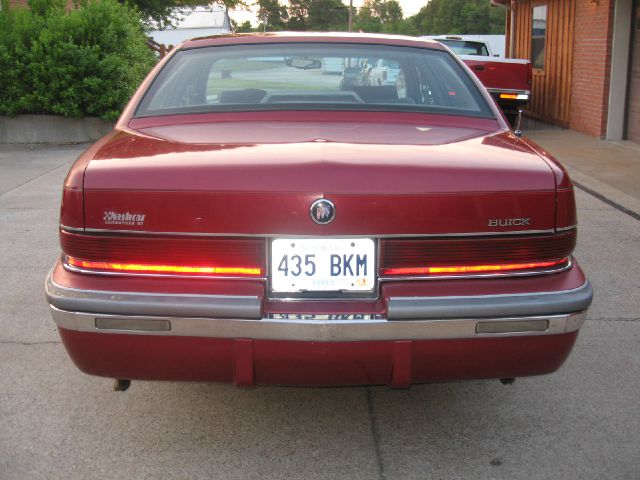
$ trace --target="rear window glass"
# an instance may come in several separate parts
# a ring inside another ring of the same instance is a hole
[[[489,56],[488,50],[485,44],[480,42],[470,41],[457,40],[445,39],[437,39],[438,42],[445,45],[458,55]]]
[[[325,44],[298,44],[274,44],[209,47],[180,51],[170,60],[153,82],[136,111],[136,117],[188,113],[273,110],[334,110],[419,111],[487,117],[493,116],[486,102],[466,72],[447,52],[425,49],[371,45]]]

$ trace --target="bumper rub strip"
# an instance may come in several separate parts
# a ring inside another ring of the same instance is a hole
[[[413,319],[498,317],[512,315],[516,312],[520,315],[550,315],[582,311],[587,309],[593,299],[593,292],[590,282],[586,281],[582,286],[575,289],[555,292],[474,296],[411,297],[390,297],[388,304],[388,320],[409,320]]]
[[[102,314],[115,314],[170,317],[176,316],[213,317],[256,319],[261,318],[261,299],[257,296],[234,296],[190,294],[161,294],[155,293],[98,291],[73,289],[56,284],[49,273],[45,285],[45,291],[47,299],[51,306],[63,310],[90,312]]]

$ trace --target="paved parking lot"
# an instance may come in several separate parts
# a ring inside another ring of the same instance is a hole
[[[61,184],[69,165],[84,147],[4,147],[0,147],[0,462],[0,479],[296,479],[604,479],[640,479],[640,221],[579,190],[577,194],[580,220],[578,258],[594,284],[596,299],[571,357],[560,371],[550,376],[520,379],[510,386],[491,381],[415,386],[407,390],[393,390],[386,387],[317,389],[262,387],[242,390],[225,385],[134,382],[127,393],[113,392],[111,380],[81,375],[68,358],[47,312],[42,283],[58,252],[57,223]]]

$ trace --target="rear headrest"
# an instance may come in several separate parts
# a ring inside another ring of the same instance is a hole
[[[357,94],[362,100],[368,103],[396,101],[398,100],[397,90],[395,86],[391,85],[392,86],[357,86],[351,87],[351,90]]]

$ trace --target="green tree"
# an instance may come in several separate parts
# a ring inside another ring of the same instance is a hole
[[[355,31],[370,32],[376,33],[382,31],[382,23],[380,19],[376,14],[369,2],[365,2],[363,6],[359,9],[355,18]]]
[[[34,8],[18,8],[0,11],[0,114],[14,115],[26,113],[63,115],[71,117],[98,116],[107,119],[117,119],[121,110],[155,62],[155,58],[147,46],[138,12],[113,0],[86,0],[69,11],[53,0],[48,8],[43,0],[32,0]]]
[[[307,30],[309,6],[311,0],[290,0],[289,3],[287,28],[291,30],[299,30],[303,31]]]
[[[332,30],[346,30],[348,22],[348,7],[343,4],[341,0],[290,0],[289,3],[287,28],[291,30],[327,31]]]
[[[406,18],[399,22],[396,26],[394,33],[411,36],[415,36],[419,35],[419,31],[417,27],[413,21],[409,18]]]
[[[259,31],[266,30],[274,31],[285,30],[287,27],[288,14],[287,9],[278,2],[278,0],[258,0],[257,3],[258,8],[257,17],[260,22]]]
[[[231,19],[231,24],[233,32],[238,33],[249,33],[255,31],[256,31],[252,26],[250,22],[251,21],[246,21],[241,24],[238,24],[235,20]]]
[[[122,3],[139,10],[145,26],[150,29],[157,28],[165,28],[174,24],[189,10],[195,7],[202,6],[206,6],[212,3],[210,0],[117,0]],[[245,0],[214,0],[214,2],[224,6],[228,9],[232,9],[237,7],[246,5]]]
[[[397,0],[366,0],[360,9],[356,18],[356,30],[360,31],[369,32],[400,33],[403,29],[403,15],[401,6]]]
[[[345,30],[348,23],[348,7],[343,4],[341,0],[311,0],[308,11],[309,17],[309,29],[316,31]]]
[[[491,7],[489,2],[482,0],[431,0],[416,15],[406,20],[421,35],[460,34],[504,34],[505,18],[503,9]]]

